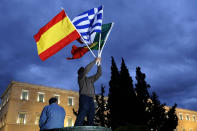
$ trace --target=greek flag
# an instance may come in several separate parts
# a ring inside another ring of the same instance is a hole
[[[96,32],[101,32],[102,21],[103,13],[103,6],[99,6],[98,8],[94,8],[87,11],[81,14],[74,18],[72,22],[73,22],[74,25],[78,31],[81,35],[81,40],[87,44],[89,44],[93,43],[94,38],[96,34]]]

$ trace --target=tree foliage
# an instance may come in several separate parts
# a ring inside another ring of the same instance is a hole
[[[151,96],[151,104],[149,105],[150,113],[150,117],[147,124],[148,124],[149,131],[150,130],[157,131],[161,129],[165,124],[166,118],[165,108],[165,104],[161,104],[158,98],[158,97],[154,91]]]
[[[105,88],[102,84],[101,86],[101,93],[98,95],[96,95],[96,104],[97,102],[95,117],[95,125],[100,126],[107,127],[107,123],[108,125],[107,121],[106,102],[104,94],[105,92]]]
[[[127,125],[130,123],[135,123],[138,116],[136,116],[137,106],[136,108],[137,100],[137,99],[134,88],[133,87],[133,82],[132,78],[129,73],[129,71],[126,65],[125,64],[124,60],[122,57],[122,61],[120,73],[120,86],[118,91],[119,93],[118,97],[121,104],[121,106],[118,106],[119,105],[120,105],[118,102],[117,105],[119,108],[120,108],[119,111],[120,118],[119,119],[121,120],[119,124],[120,125],[122,126]]]
[[[108,112],[107,115],[108,123],[107,125],[113,129],[114,129],[118,126],[120,113],[119,110],[119,108],[121,108],[122,103],[116,104],[121,101],[119,101],[119,97],[117,96],[119,96],[120,84],[120,74],[117,67],[113,57],[112,57],[111,74],[111,80],[109,82],[109,87],[110,85],[109,91],[107,105]]]
[[[169,110],[166,114],[166,118],[164,126],[161,128],[161,131],[166,131],[166,130],[170,131],[174,131],[172,130],[177,128],[176,127],[178,124],[178,118],[176,114],[176,110],[177,104],[174,104]]]
[[[108,127],[111,127],[113,130],[119,127],[126,127],[130,125],[138,125],[135,127],[145,127],[148,129],[146,130],[162,131],[166,130],[170,131],[176,128],[178,120],[176,114],[176,103],[171,109],[170,107],[169,111],[165,108],[165,104],[162,104],[158,98],[157,94],[154,92],[150,95],[149,91],[150,85],[146,81],[146,74],[142,73],[140,67],[136,67],[136,80],[135,89],[133,86],[133,82],[125,63],[123,58],[122,61],[121,68],[119,72],[113,57],[112,58],[111,75],[111,79],[109,83],[110,88],[109,89],[107,108],[108,110]]]
[[[143,125],[147,123],[150,117],[150,112],[149,114],[150,110],[149,108],[150,102],[150,96],[148,90],[150,87],[150,85],[146,83],[145,79],[146,77],[147,76],[143,73],[141,71],[140,67],[137,67],[136,70],[136,77],[137,83],[135,85],[135,89],[137,100],[137,105],[136,103],[137,109],[138,109],[136,113],[137,113],[138,116],[136,120],[137,122],[138,123]]]

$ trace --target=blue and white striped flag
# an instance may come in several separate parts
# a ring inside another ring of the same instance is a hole
[[[87,44],[91,44],[93,41],[96,34],[96,32],[101,32],[102,23],[103,11],[103,6],[99,6],[98,8],[94,8],[87,11],[79,15],[72,20],[74,21],[72,21],[78,31],[81,35],[81,36],[83,39],[80,39]]]

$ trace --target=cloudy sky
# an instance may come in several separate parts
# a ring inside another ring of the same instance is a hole
[[[4,92],[11,80],[67,89],[71,90],[78,91],[77,78],[77,71],[80,66],[84,66],[94,59],[90,52],[80,59],[68,61],[66,58],[71,56],[71,48],[73,44],[80,45],[75,41],[50,58],[43,62],[38,56],[36,44],[33,35],[37,33],[39,29],[51,20],[55,15],[61,11],[61,7],[64,8],[68,16],[72,19],[77,15],[87,10],[98,6],[102,3],[104,6],[104,18],[103,23],[115,22],[114,27],[110,35],[102,55],[103,76],[95,83],[98,93],[100,90],[100,85],[104,83],[107,91],[109,87],[111,56],[114,56],[117,65],[120,69],[121,59],[123,57],[132,77],[135,83],[135,70],[137,66],[141,66],[141,71],[147,75],[146,80],[151,86],[151,91],[155,91],[159,96],[160,100],[168,105],[172,105],[177,102],[179,108],[185,108],[193,110],[197,110],[197,53],[196,55],[197,47],[197,0],[100,0],[36,0],[0,0],[0,88],[0,95]],[[90,75],[96,71],[96,67],[94,67]]]

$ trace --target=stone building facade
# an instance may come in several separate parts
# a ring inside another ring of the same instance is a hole
[[[176,130],[174,131],[197,131],[197,111],[195,111],[184,109],[177,108],[176,111],[176,113],[178,117],[178,125]]]
[[[57,97],[60,106],[64,107],[64,108],[66,112],[66,116],[64,124],[65,128],[67,126],[73,126],[75,121],[76,117],[73,113],[73,109],[78,110],[78,102],[79,96],[78,92],[63,89],[48,87],[44,86],[12,81],[8,86],[8,87],[1,97],[2,103],[1,101],[0,112],[0,131],[39,131],[39,127],[38,125],[41,112],[44,107],[44,106],[48,105],[48,100],[52,97]],[[176,112],[179,119],[178,124],[176,131],[197,131],[197,111],[192,111],[190,110],[177,108]]]
[[[58,99],[59,105],[63,107],[64,108],[66,112],[66,116],[64,124],[66,126],[73,126],[75,121],[76,117],[73,113],[73,107],[76,111],[78,108],[78,101],[79,97],[78,92],[77,92],[66,90],[56,88],[52,88],[48,87],[25,83],[12,81],[8,86],[8,87],[2,96],[1,99],[2,100],[0,110],[0,131],[39,131],[39,118],[41,113],[44,106],[48,105],[48,100],[52,97],[57,97]]]

